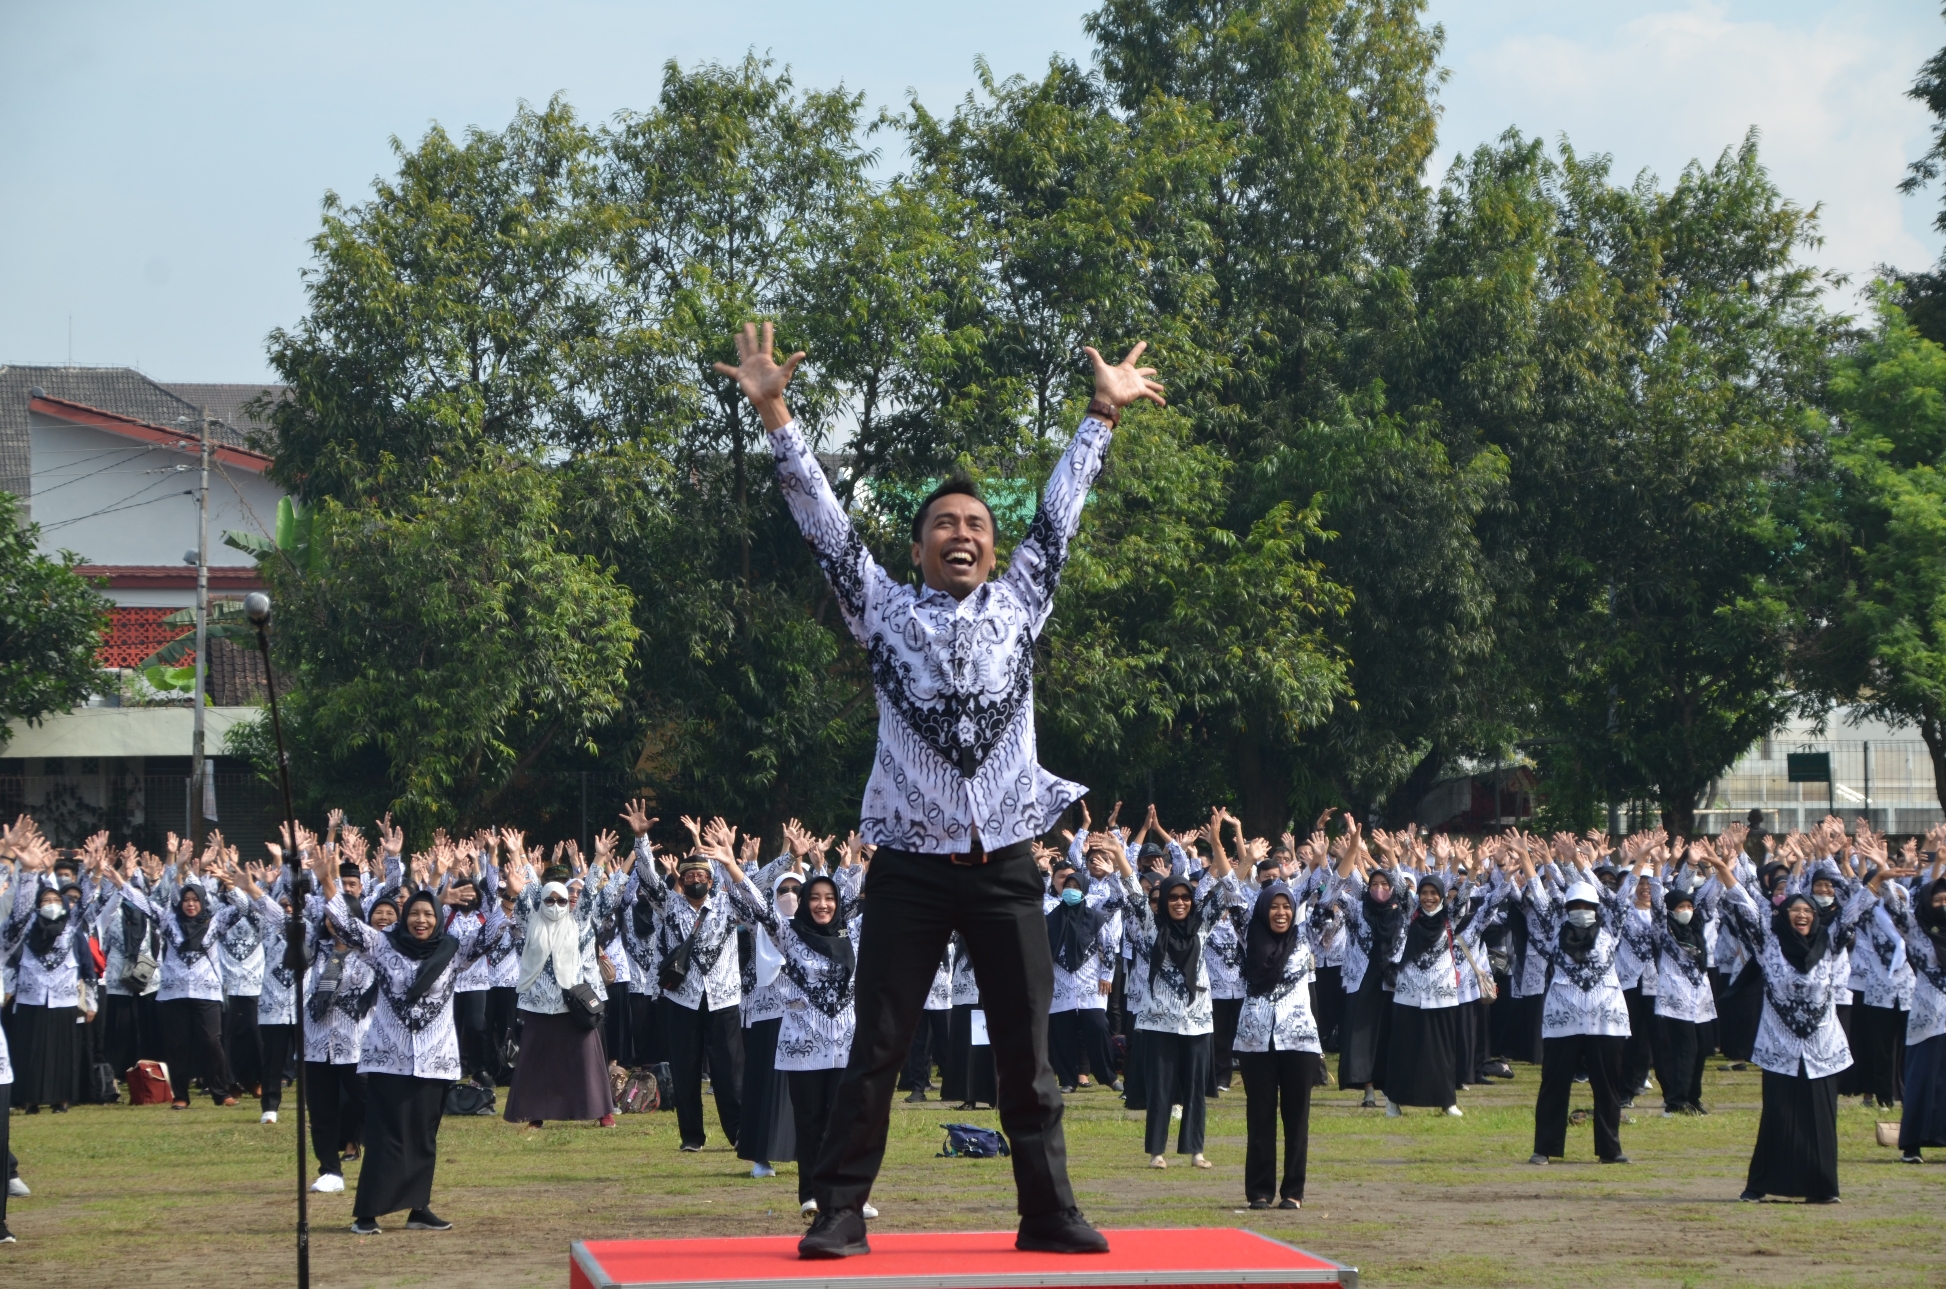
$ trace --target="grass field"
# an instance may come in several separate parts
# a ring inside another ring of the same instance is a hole
[[[1946,1243],[1940,1239],[1946,1160],[1912,1168],[1872,1142],[1873,1114],[1851,1102],[1840,1114],[1842,1206],[1738,1203],[1757,1116],[1757,1075],[1709,1072],[1709,1118],[1664,1119],[1645,1107],[1622,1132],[1632,1166],[1596,1166],[1588,1126],[1570,1129],[1570,1160],[1543,1169],[1529,1166],[1536,1068],[1517,1065],[1517,1081],[1464,1093],[1459,1121],[1419,1110],[1392,1120],[1333,1090],[1321,1090],[1314,1111],[1306,1205],[1300,1212],[1242,1211],[1242,1086],[1210,1107],[1210,1171],[1146,1169],[1139,1121],[1109,1092],[1086,1089],[1068,1100],[1067,1125],[1072,1174],[1081,1206],[1099,1226],[1246,1226],[1360,1268],[1368,1286],[1867,1285],[1946,1285]],[[312,1197],[314,1282],[323,1287],[564,1285],[570,1239],[798,1232],[793,1170],[758,1182],[718,1139],[703,1154],[679,1155],[672,1114],[626,1116],[617,1130],[559,1124],[534,1133],[490,1118],[445,1122],[434,1207],[457,1224],[454,1232],[350,1236],[351,1195]],[[13,1142],[33,1197],[11,1202],[10,1223],[22,1242],[0,1248],[0,1287],[138,1285],[148,1289],[223,1289],[291,1283],[293,1136],[288,1098],[284,1125],[259,1126],[255,1109],[86,1107],[65,1115],[12,1116]],[[898,1102],[886,1166],[875,1194],[880,1229],[1010,1229],[1015,1221],[1006,1162],[934,1159],[948,1118],[996,1124],[996,1116]]]

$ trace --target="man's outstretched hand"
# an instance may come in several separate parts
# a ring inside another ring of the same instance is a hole
[[[788,423],[792,418],[782,396],[797,366],[807,356],[801,351],[794,353],[780,365],[773,358],[773,324],[767,321],[762,324],[761,340],[755,323],[746,323],[736,337],[739,365],[734,367],[722,362],[714,363],[714,369],[719,373],[733,378],[758,412],[767,430],[775,430]]]
[[[1083,346],[1092,361],[1097,399],[1119,409],[1138,399],[1147,399],[1158,406],[1166,406],[1164,387],[1153,379],[1157,370],[1151,367],[1136,368],[1134,363],[1146,349],[1146,342],[1137,342],[1120,364],[1110,366],[1095,348]]]

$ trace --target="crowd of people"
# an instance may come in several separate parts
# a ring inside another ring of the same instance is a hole
[[[1174,1153],[1206,1169],[1206,1105],[1241,1081],[1246,1105],[1245,1199],[1254,1209],[1303,1203],[1311,1100],[1335,1052],[1337,1085],[1392,1117],[1418,1107],[1459,1119],[1468,1087],[1539,1065],[1532,1165],[1566,1153],[1571,1088],[1588,1084],[1595,1157],[1623,1165],[1622,1109],[1657,1091],[1664,1116],[1701,1115],[1703,1063],[1714,1054],[1762,1070],[1762,1114],[1742,1197],[1838,1201],[1836,1110],[1841,1094],[1901,1113],[1899,1151],[1908,1163],[1946,1142],[1946,828],[1896,851],[1861,822],[1776,837],[1754,821],[1710,839],[1417,835],[1321,819],[1309,837],[1257,838],[1222,808],[1196,829],[1172,833],[1150,808],[1140,827],[1093,826],[1083,803],[1080,828],[1034,850],[1055,977],[1049,1054],[1063,1093],[1097,1082],[1144,1116],[1142,1151],[1157,1169]],[[506,1090],[505,1119],[534,1129],[562,1119],[615,1124],[613,1069],[667,1066],[682,1151],[705,1147],[705,1081],[722,1131],[758,1178],[819,1153],[852,1043],[859,934],[874,847],[786,825],[777,855],[722,820],[682,819],[687,845],[658,852],[643,804],[628,805],[632,845],[605,831],[586,857],[573,842],[541,848],[511,828],[433,841],[408,859],[400,830],[383,820],[373,840],[334,813],[322,838],[298,829],[299,882],[279,846],[247,862],[215,832],[200,852],[172,836],[166,856],[111,849],[106,834],[57,852],[26,816],[0,834],[0,943],[7,996],[0,1103],[30,1115],[100,1098],[90,1071],[166,1061],[175,1110],[189,1109],[196,1088],[222,1106],[253,1095],[267,1124],[303,1060],[319,1193],[344,1190],[344,1161],[361,1157],[353,1230],[404,1210],[407,1229],[448,1229],[430,1207],[438,1124],[455,1084]],[[910,1099],[993,1106],[997,1067],[981,1009],[981,963],[956,934],[931,978],[900,1083]],[[801,1208],[814,1215],[808,1168],[798,1170]],[[292,1050],[297,1008],[306,1016],[303,1052]],[[304,943],[286,953],[294,906]],[[28,1194],[9,1153],[10,1192]]]

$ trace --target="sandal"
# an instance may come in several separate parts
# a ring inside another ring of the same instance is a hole
[[[1214,1165],[1201,1154],[1199,1153],[1192,1157],[1192,1166],[1199,1169],[1211,1169]]]
[[[1163,1156],[1159,1155],[1151,1158],[1150,1162],[1148,1166],[1153,1169],[1166,1169],[1167,1165],[1166,1159]]]

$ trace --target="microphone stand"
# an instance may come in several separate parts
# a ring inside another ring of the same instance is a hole
[[[297,1189],[297,1289],[310,1289],[310,1248],[306,1148],[307,1075],[304,1055],[306,1010],[303,994],[303,982],[308,964],[304,962],[304,901],[307,895],[305,873],[298,843],[286,748],[284,744],[267,634],[271,613],[269,597],[257,591],[245,598],[245,614],[254,626],[266,675],[266,684],[276,746],[288,848],[285,857],[289,870],[292,911],[286,922],[285,966],[292,972],[295,1049],[297,1057],[295,1094],[297,1113],[295,1124]],[[281,1070],[273,1075],[281,1080]]]

